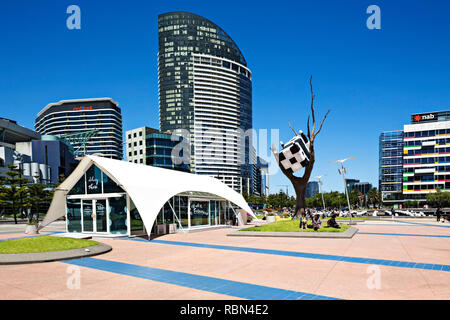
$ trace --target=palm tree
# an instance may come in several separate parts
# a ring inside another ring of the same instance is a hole
[[[371,204],[375,207],[380,201],[379,197],[379,193],[377,189],[376,188],[371,188],[367,194],[367,197],[370,204]]]

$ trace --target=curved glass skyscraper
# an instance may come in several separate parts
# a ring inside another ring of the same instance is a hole
[[[184,12],[173,12],[164,14],[158,16],[159,38],[159,96],[160,126],[162,131],[173,131],[177,129],[189,130],[191,145],[190,167],[193,173],[215,176],[239,192],[248,185],[248,180],[252,175],[248,169],[250,163],[256,163],[251,151],[251,134],[246,135],[242,133],[252,128],[252,89],[251,74],[243,54],[231,38],[222,29],[212,22],[195,14]]]

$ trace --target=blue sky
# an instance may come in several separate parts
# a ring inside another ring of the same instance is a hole
[[[168,11],[189,11],[205,17],[216,23],[230,35],[241,49],[253,74],[253,116],[255,129],[280,128],[280,139],[286,142],[291,136],[288,120],[298,129],[305,129],[310,101],[308,79],[311,74],[317,97],[317,116],[321,117],[329,108],[332,112],[316,142],[317,161],[313,175],[328,174],[324,181],[324,190],[344,190],[336,165],[327,161],[353,156],[357,159],[348,162],[349,176],[378,185],[378,138],[381,131],[401,129],[413,113],[450,109],[450,18],[450,1],[280,1],[274,2],[252,1],[136,1],[80,1],[25,1],[0,1],[0,116],[17,120],[22,125],[32,128],[37,114],[46,104],[64,99],[110,97],[119,102],[122,109],[124,131],[141,126],[158,127],[157,50],[157,15]],[[81,8],[81,30],[67,30],[66,25],[66,8],[73,3]],[[366,8],[373,3],[381,8],[381,30],[369,30],[366,26]],[[289,181],[280,173],[271,177],[271,191],[278,190]]]

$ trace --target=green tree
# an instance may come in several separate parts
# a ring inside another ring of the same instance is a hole
[[[22,173],[20,169],[18,169],[16,165],[9,165],[8,167],[9,171],[6,172],[6,177],[2,177],[3,184],[0,195],[0,199],[10,207],[13,213],[15,224],[17,224],[17,210],[23,210],[24,199],[26,199],[27,189],[25,185],[28,183],[28,180],[22,178]]]
[[[39,219],[40,209],[42,209],[44,205],[49,201],[51,196],[50,191],[46,190],[46,186],[41,184],[31,184],[27,186],[28,190],[28,204],[31,209],[31,213],[28,217],[28,222],[31,223],[35,222],[38,223]],[[33,212],[34,210],[35,220],[33,220]]]
[[[448,206],[450,202],[450,193],[448,192],[442,192],[440,188],[436,188],[436,193],[431,193],[427,195],[426,199],[429,206],[436,207],[438,206],[443,207]]]
[[[7,202],[4,200],[2,198],[3,191],[5,186],[4,187],[4,183],[3,179],[0,179],[0,216],[3,216],[1,215],[6,214],[6,208]]]
[[[242,194],[243,198],[247,201],[245,202],[249,202],[249,195],[247,191],[248,190],[244,188]]]
[[[356,189],[354,189],[350,192],[349,196],[350,204],[353,206],[359,206],[361,199],[362,193]]]
[[[377,189],[378,188],[371,188],[367,194],[367,199],[368,203],[376,207],[380,204],[380,194]]]

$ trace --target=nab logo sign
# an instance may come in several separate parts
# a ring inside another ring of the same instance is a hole
[[[428,114],[424,115],[415,115],[411,118],[413,118],[413,122],[419,122],[429,120],[434,120],[435,118],[435,114]]]

